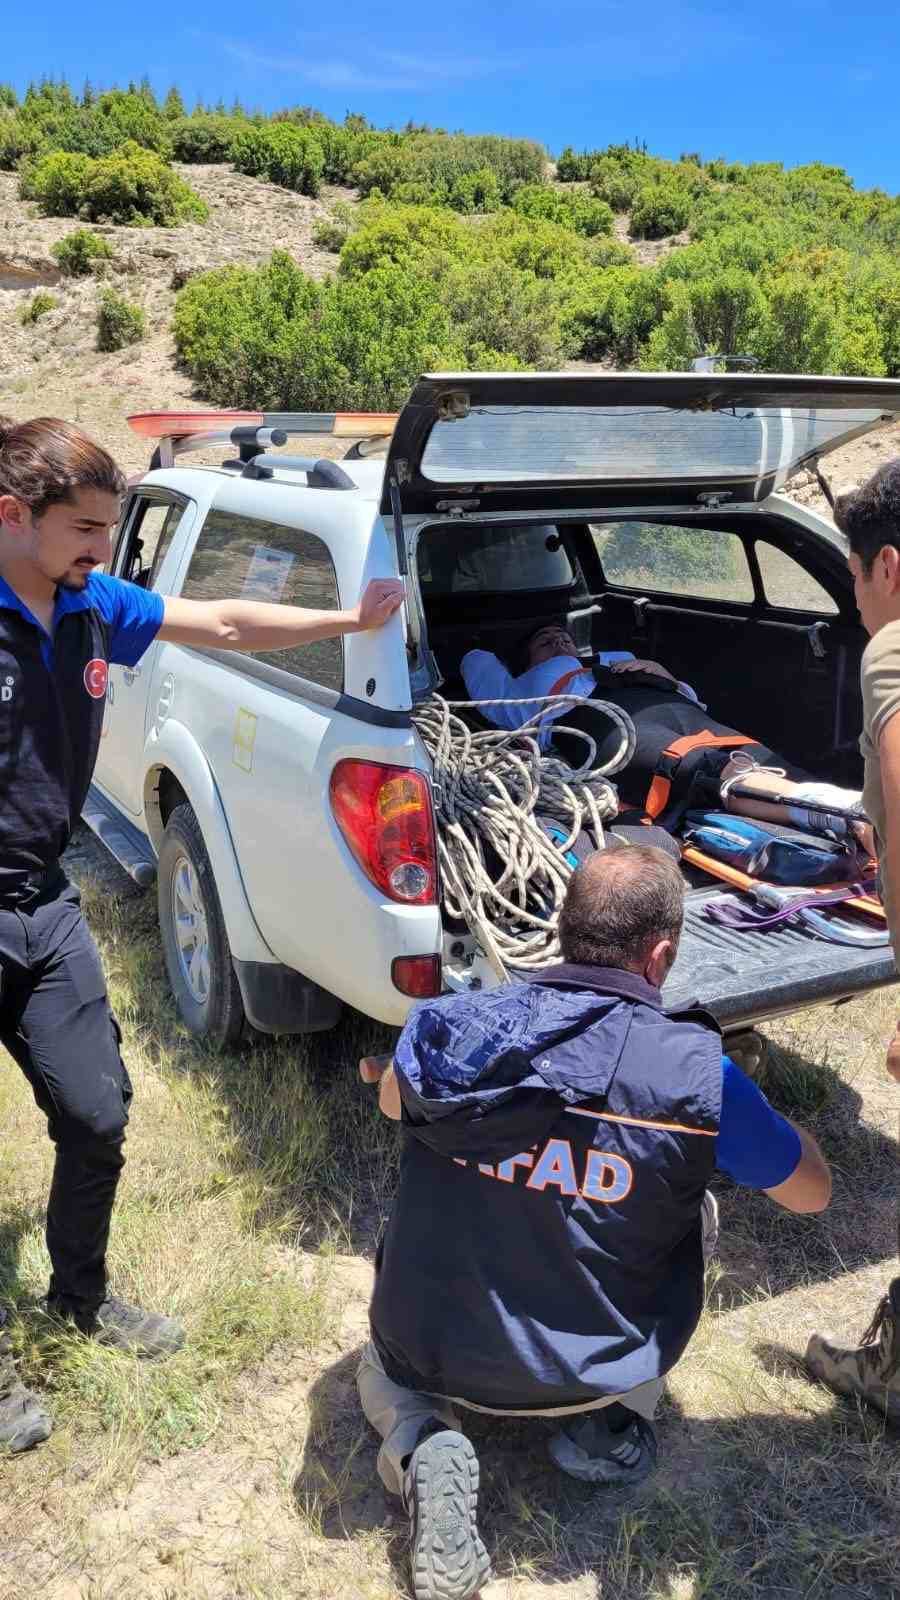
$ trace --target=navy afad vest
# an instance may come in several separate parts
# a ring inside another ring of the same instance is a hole
[[[703,1271],[700,1207],[714,1164],[721,1103],[722,1051],[717,1025],[702,1013],[665,1014],[657,991],[632,974],[581,967],[558,967],[535,982],[496,990],[469,1003],[474,1010],[457,1028],[459,998],[434,1002],[407,1024],[441,1043],[441,1060],[420,1049],[421,1076],[398,1074],[408,1120],[399,1191],[380,1255],[372,1313],[373,1338],[389,1375],[400,1383],[499,1410],[548,1410],[621,1394],[670,1370],[691,1340],[703,1307]],[[446,1083],[436,1085],[436,1071],[458,1077],[462,1116],[449,1109]],[[479,1054],[489,1066],[467,1075],[466,1062]],[[518,1070],[520,1088],[505,1091]]]
[[[55,631],[52,665],[48,668],[42,657],[42,636],[36,625],[11,608],[0,607],[0,895],[54,864],[65,850],[86,798],[98,752],[104,718],[111,630],[94,606],[86,604],[61,616]]]

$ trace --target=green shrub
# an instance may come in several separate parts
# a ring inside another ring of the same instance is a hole
[[[114,89],[100,95],[89,111],[98,143],[104,145],[107,154],[132,142],[167,157],[171,152],[168,121],[151,95],[140,91],[123,91]]]
[[[235,138],[232,148],[232,159],[237,170],[252,176],[262,177],[291,190],[312,196],[318,195],[323,175],[324,161],[322,147],[313,128],[285,122],[275,124],[246,126]]]
[[[80,104],[66,84],[45,83],[28,91],[21,104],[10,117],[4,118],[0,136],[0,165],[13,168],[21,158],[36,159],[56,151],[88,155],[96,159],[110,154],[127,143],[134,142],[165,157],[170,153],[169,123],[147,90],[111,90],[96,97],[88,89]]]
[[[764,366],[769,370],[790,373],[826,373],[839,371],[839,351],[843,331],[839,307],[823,293],[819,282],[796,271],[778,276],[768,287],[768,314],[758,348]]]
[[[635,264],[635,255],[631,245],[613,236],[600,235],[591,239],[587,254],[591,265],[600,268],[606,268]]]
[[[459,257],[473,249],[477,241],[468,237],[461,223],[449,213],[433,207],[415,206],[392,206],[368,202],[360,209],[361,223],[344,244],[341,251],[340,272],[345,275],[365,273],[380,265],[418,262],[422,264],[428,256],[445,255]]]
[[[627,359],[635,343],[632,331],[632,297],[636,283],[641,275],[635,267],[619,267],[580,275],[572,281],[564,300],[562,311],[563,326],[574,353],[584,360]]]
[[[669,306],[660,322],[651,333],[642,357],[642,365],[651,370],[687,370],[694,358],[703,354],[758,353],[768,314],[766,297],[754,276],[740,268],[727,268],[712,277],[672,282],[669,292]]]
[[[332,208],[328,216],[315,224],[312,233],[313,242],[320,248],[339,254],[354,230],[357,219],[352,208],[344,202],[337,202]]]
[[[127,225],[152,225],[173,226],[186,221],[205,221],[209,211],[198,195],[155,153],[128,142],[121,149],[96,161],[82,154],[55,152],[42,158],[23,174],[20,191],[27,197],[36,199],[46,215],[81,216],[87,220],[115,222]]]
[[[50,293],[43,291],[37,291],[23,306],[20,313],[20,320],[23,325],[35,324],[43,315],[59,306],[59,300]]]
[[[496,254],[520,270],[532,272],[536,277],[553,279],[562,277],[587,264],[588,256],[585,242],[567,229],[542,219],[524,219],[512,211],[505,211],[481,226],[473,243],[473,249]]]
[[[317,284],[308,279],[285,252],[276,252],[267,266],[255,270],[239,267],[224,268],[192,279],[178,296],[173,325],[180,360],[216,404],[235,404],[294,409],[390,409],[403,403],[416,376],[431,367],[460,362],[461,353],[435,283],[389,263],[357,276],[340,277]]]
[[[572,349],[572,339],[563,328],[559,297],[552,284],[521,272],[502,260],[474,264],[457,262],[440,278],[440,295],[461,344],[464,366],[479,370],[487,360],[492,365],[520,366],[551,370],[560,366]]]
[[[657,239],[673,235],[686,228],[691,214],[691,199],[686,189],[673,184],[651,183],[638,191],[633,202],[630,227],[632,235],[638,238]]]
[[[167,93],[163,106],[163,114],[172,122],[186,117],[187,111],[181,94],[177,87],[173,86]]]
[[[624,166],[621,162],[608,157],[602,157],[594,162],[589,173],[593,193],[601,200],[607,203],[615,213],[623,213],[630,210],[638,190],[639,176],[632,166]]]
[[[102,295],[97,315],[97,348],[102,351],[116,351],[141,340],[146,332],[146,320],[143,310],[113,289],[106,289]]]
[[[457,177],[450,189],[447,202],[451,209],[463,213],[486,213],[498,210],[502,204],[503,192],[499,177],[491,167],[486,166],[470,172],[464,172]]]
[[[454,204],[453,195],[457,196],[457,209],[469,207],[473,187],[466,181],[474,174],[479,175],[475,190],[482,210],[486,199],[507,204],[521,184],[543,181],[547,157],[542,148],[533,141],[429,132],[413,132],[402,135],[377,135],[364,158],[354,167],[353,176],[363,195],[370,195],[376,188],[386,197],[400,199],[400,189],[408,200],[439,205]],[[496,183],[486,187],[485,168],[493,172]]]
[[[323,181],[336,185],[346,185],[351,183],[354,169],[377,144],[382,136],[369,128],[362,119],[349,116],[342,127],[324,120],[316,123],[314,130],[322,151],[323,163]]]
[[[613,214],[609,204],[582,192],[566,192],[544,185],[523,185],[514,195],[513,208],[524,215],[548,220],[588,237],[611,235],[613,228]]]
[[[94,262],[113,258],[114,252],[108,240],[87,228],[79,228],[70,233],[51,247],[51,253],[63,273],[68,276],[77,277],[89,275]]]
[[[561,153],[556,164],[556,175],[559,182],[567,183],[587,180],[591,174],[591,169],[595,159],[595,153],[587,151],[577,155],[571,146],[566,146]]]
[[[173,159],[190,164],[208,164],[230,161],[235,139],[244,126],[243,121],[231,116],[205,113],[174,118],[169,125]]]

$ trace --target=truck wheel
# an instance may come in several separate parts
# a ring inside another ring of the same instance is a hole
[[[244,1025],[244,1011],[214,877],[200,827],[190,804],[184,803],[171,812],[158,856],[158,911],[166,969],[180,1015],[191,1032],[223,1049],[237,1042]]]

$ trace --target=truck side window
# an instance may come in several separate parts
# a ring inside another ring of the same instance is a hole
[[[324,610],[339,610],[337,579],[329,551],[322,539],[304,530],[215,508],[209,512],[198,537],[182,588],[184,598],[211,600],[238,597]],[[340,691],[343,687],[343,649],[340,637],[273,652],[254,652],[253,657],[306,680]]]
[[[134,519],[128,532],[128,547],[118,575],[126,580],[148,589],[152,588],[175,532],[182,518],[187,502],[181,498],[164,500],[138,496]]]
[[[752,603],[754,599],[753,582],[742,539],[732,532],[692,526],[681,527],[642,521],[619,521],[591,525],[591,531],[607,582],[612,585],[674,595]]]
[[[450,527],[444,525],[424,530],[419,543],[417,561],[423,596],[432,597],[468,593],[562,589],[572,585],[576,577],[556,525],[542,523],[516,527],[501,525]]]
[[[817,579],[788,554],[767,542],[757,542],[755,548],[767,601],[772,606],[827,615],[838,615],[839,607],[833,598]]]

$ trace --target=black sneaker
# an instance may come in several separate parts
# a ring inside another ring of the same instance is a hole
[[[455,1430],[443,1429],[426,1437],[413,1451],[404,1480],[404,1504],[411,1521],[411,1563],[415,1600],[470,1600],[490,1577],[490,1563],[477,1529],[476,1518],[479,1471],[477,1457],[469,1440]]]
[[[4,1333],[7,1317],[6,1312],[0,1310],[0,1453],[21,1453],[46,1440],[52,1431],[52,1420],[37,1396],[20,1382],[13,1362],[8,1335]]]
[[[547,1448],[552,1460],[567,1475],[587,1482],[634,1487],[648,1478],[655,1469],[657,1457],[656,1432],[648,1421],[632,1412],[626,1426],[615,1430],[604,1417],[604,1407],[569,1423],[549,1438]]]
[[[164,1358],[177,1352],[184,1343],[184,1330],[180,1323],[164,1315],[147,1311],[110,1295],[92,1314],[78,1311],[59,1298],[48,1295],[44,1303],[47,1313],[74,1324],[80,1332],[107,1346],[135,1353],[141,1358],[152,1359]]]

